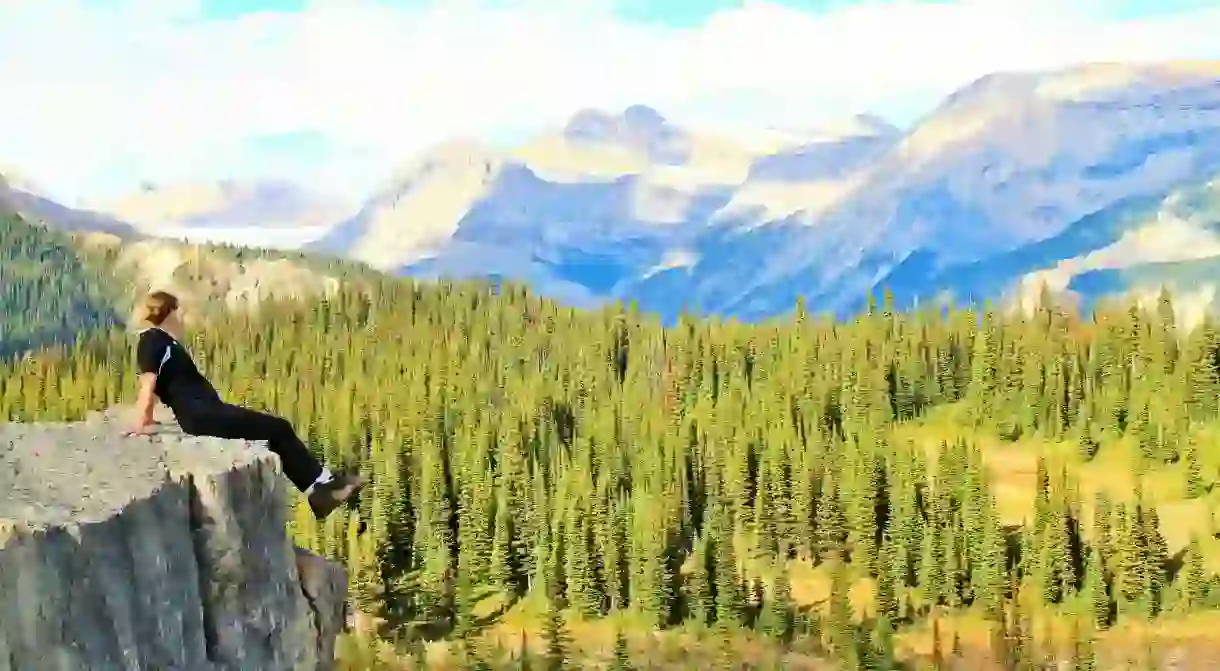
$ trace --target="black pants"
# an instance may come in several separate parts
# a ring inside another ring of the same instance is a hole
[[[217,401],[184,404],[180,409],[175,409],[175,414],[182,430],[189,435],[223,438],[267,441],[269,449],[280,457],[283,471],[289,480],[302,492],[312,485],[322,472],[323,467],[299,438],[288,421],[280,417]]]

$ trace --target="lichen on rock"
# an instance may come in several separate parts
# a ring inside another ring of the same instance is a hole
[[[343,626],[347,581],[343,568],[292,545],[286,531],[286,485],[276,457],[257,443],[186,436],[169,427],[151,437],[125,437],[114,413],[71,424],[0,424],[0,549],[0,671],[159,669],[185,671],[331,669],[335,638]]]

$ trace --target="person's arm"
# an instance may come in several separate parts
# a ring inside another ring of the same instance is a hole
[[[137,348],[138,391],[131,431],[135,433],[145,433],[153,423],[153,412],[155,401],[155,387],[158,375],[169,344],[161,332],[156,330],[150,330],[141,335]]]
[[[145,429],[153,424],[153,413],[155,402],[155,386],[157,377],[157,373],[141,373],[138,379],[139,388],[135,408],[136,417],[132,431],[139,431]]]

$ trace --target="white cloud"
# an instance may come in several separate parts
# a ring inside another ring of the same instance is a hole
[[[87,9],[84,0],[7,0],[0,28],[0,81],[5,83],[5,101],[0,106],[0,157],[70,196],[141,180],[195,179],[232,173],[269,172],[336,182],[345,189],[363,189],[411,152],[454,136],[485,136],[511,129],[559,123],[578,108],[648,103],[681,120],[709,123],[743,115],[762,125],[811,125],[822,117],[864,110],[882,112],[894,100],[942,95],[978,76],[1000,70],[1051,68],[1082,61],[1220,57],[1220,8],[1138,22],[1107,22],[1097,14],[1050,0],[965,0],[956,4],[870,3],[815,16],[758,2],[716,15],[700,27],[675,29],[622,22],[598,3],[554,4],[531,2],[512,9],[490,9],[467,1],[414,11],[355,1],[318,0],[303,14],[261,14],[224,22],[201,21],[191,0],[132,0],[122,12]],[[327,139],[335,153],[325,165],[299,165],[251,154],[246,141],[260,134],[312,131]]]

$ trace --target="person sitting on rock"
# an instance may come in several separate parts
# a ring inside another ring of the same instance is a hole
[[[290,423],[281,417],[252,410],[223,402],[215,388],[200,372],[181,342],[183,324],[178,312],[179,302],[175,296],[163,291],[156,291],[147,295],[140,306],[140,318],[143,323],[137,347],[137,365],[140,374],[136,416],[129,435],[148,435],[153,425],[154,395],[170,408],[184,433],[197,436],[266,441],[270,450],[279,455],[285,475],[307,498],[316,517],[322,519],[357,493],[363,483],[357,475],[334,474],[320,463],[298,437]]]

